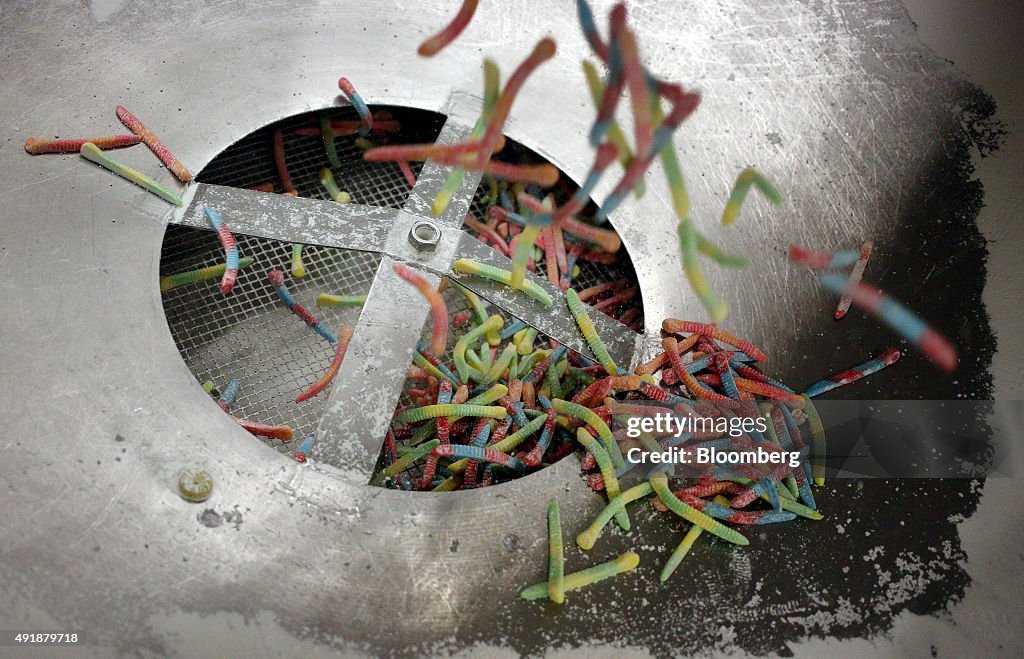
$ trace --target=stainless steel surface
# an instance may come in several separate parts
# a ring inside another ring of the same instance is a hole
[[[170,220],[174,223],[198,228],[211,229],[203,211],[204,206],[222,209],[227,214],[225,220],[233,233],[268,238],[285,242],[319,245],[352,250],[379,252],[383,250],[389,229],[398,216],[399,210],[356,204],[344,204],[318,199],[296,198],[275,194],[194,182],[186,191],[185,204]]]
[[[601,503],[576,476],[576,460],[567,459],[531,477],[488,490],[422,497],[357,485],[316,464],[303,467],[269,451],[225,418],[196,385],[167,328],[157,286],[162,237],[173,212],[162,201],[70,156],[28,157],[20,147],[26,135],[120,132],[112,107],[120,103],[136,112],[194,172],[237,139],[279,118],[332,105],[341,72],[354,81],[367,101],[440,110],[452,91],[479,88],[479,49],[496,56],[507,72],[534,39],[556,29],[561,55],[529,81],[506,132],[580,180],[592,156],[582,137],[591,118],[576,61],[586,53],[568,2],[510,4],[475,22],[453,48],[429,62],[414,58],[414,44],[445,21],[453,8],[439,2],[414,13],[402,2],[336,8],[310,3],[135,5],[94,12],[80,5],[5,4],[0,15],[0,111],[8,138],[0,143],[0,264],[5,302],[0,412],[5,420],[0,485],[5,493],[0,570],[0,612],[5,625],[27,621],[89,630],[93,651],[211,654],[247,637],[225,625],[250,620],[267,642],[253,653],[308,654],[335,649],[453,651],[473,643],[529,649],[570,642],[611,641],[634,648],[747,648],[730,630],[753,622],[799,639],[818,634],[840,580],[826,583],[797,611],[725,606],[735,594],[729,554],[708,556],[674,589],[658,588],[655,569],[675,535],[644,513],[630,538],[612,537],[606,552],[649,545],[637,575],[576,598],[576,615],[559,615],[517,600],[518,588],[544,577],[544,507],[557,494],[569,534],[583,527]],[[701,226],[736,250],[758,256],[757,265],[742,274],[711,271],[711,280],[734,304],[729,329],[760,340],[780,373],[799,382],[853,363],[848,336],[824,341],[829,301],[780,260],[790,239],[831,247],[857,243],[866,232],[896,244],[875,272],[888,283],[926,280],[916,300],[942,299],[934,284],[964,269],[900,239],[922,177],[962,127],[951,103],[963,93],[953,72],[912,39],[910,23],[897,2],[736,4],[637,2],[632,12],[649,63],[665,76],[698,83],[706,92],[704,105],[678,138]],[[703,315],[680,277],[666,192],[652,175],[647,197],[629,203],[614,220],[636,262],[647,318]],[[771,211],[755,200],[736,227],[720,229],[713,222],[737,170],[753,162],[785,186],[788,206]],[[897,376],[878,379],[909,397],[942,388],[949,396],[984,393],[987,357],[969,354],[972,370],[950,383],[911,357]],[[207,504],[190,506],[174,494],[174,475],[190,464],[206,468],[218,485]],[[781,542],[835,546],[836,524],[796,525],[773,536]],[[962,560],[955,551],[929,562],[915,584],[940,589]],[[171,180],[148,151],[138,146],[117,155],[131,167]],[[719,584],[715,610],[683,598],[704,582]],[[623,602],[617,628],[607,630],[598,613],[603,599]],[[744,553],[755,566],[776,561],[769,538]],[[924,272],[911,281],[896,255],[914,249]],[[881,505],[838,489],[832,508]],[[989,308],[998,326],[1017,332],[1005,303]],[[202,521],[205,507],[239,521],[212,527]],[[766,599],[781,574],[754,573]],[[956,523],[940,514],[930,525],[957,536]],[[189,626],[209,634],[205,647],[181,629]],[[847,528],[859,531],[866,509],[851,513]],[[569,552],[574,565],[608,558]],[[895,556],[880,559],[900,577]],[[640,640],[654,628],[667,640]],[[937,303],[952,317],[956,302]],[[719,626],[705,630],[701,614]]]

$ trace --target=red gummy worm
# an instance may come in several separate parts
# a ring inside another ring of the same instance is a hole
[[[486,236],[497,249],[507,256],[510,256],[509,247],[501,237],[489,226],[481,222],[474,216],[468,212],[463,222],[482,236]]]
[[[477,154],[483,143],[480,139],[468,142],[451,144],[440,144],[432,143],[392,145],[382,146],[367,150],[364,154],[364,160],[372,162],[397,161],[421,161],[431,159],[449,159]]]
[[[801,396],[788,392],[769,384],[761,382],[746,379],[738,376],[733,376],[738,389],[761,395],[771,399],[783,401],[789,403],[794,407],[804,408],[806,402]]]
[[[557,258],[555,254],[554,241],[551,231],[552,227],[548,227],[541,231],[541,244],[545,254],[545,265],[547,280],[555,287],[559,287],[559,268]]]
[[[453,42],[469,24],[477,8],[478,0],[464,0],[462,5],[457,14],[448,25],[436,34],[430,37],[420,44],[417,51],[420,56],[431,57],[439,52]]]
[[[356,110],[360,118],[360,122],[359,133],[364,136],[368,135],[371,131],[373,127],[373,116],[365,102],[352,83],[345,76],[338,79],[338,87],[347,98]]]
[[[232,419],[253,435],[279,439],[283,441],[291,440],[293,432],[291,427],[287,425],[274,426],[253,422],[229,415]]]
[[[450,327],[454,329],[458,329],[465,325],[469,321],[472,316],[472,310],[466,308],[465,310],[458,312],[452,316],[450,323]]]
[[[116,113],[118,117],[133,133],[137,134],[178,179],[186,183],[190,181],[192,176],[183,165],[151,131],[135,116],[122,106],[117,106]]]
[[[406,161],[398,161],[398,165],[402,173],[410,187],[415,187],[417,180],[408,162]]]
[[[546,37],[539,41],[531,53],[511,75],[502,91],[495,105],[490,122],[487,127],[483,140],[484,147],[478,152],[477,161],[478,166],[483,166],[502,134],[502,130],[511,110],[513,102],[518,92],[532,72],[541,64],[554,56],[556,51],[556,46],[553,39]]]
[[[578,296],[581,301],[588,301],[592,298],[607,292],[615,293],[628,287],[630,283],[629,280],[623,279],[595,285],[578,292]]]
[[[331,126],[335,137],[351,136],[357,133],[362,122],[358,120],[331,120]],[[392,120],[378,119],[375,114],[372,131],[377,134],[394,133],[401,131],[400,121]],[[307,137],[322,137],[322,131],[317,127],[299,127],[292,132],[296,135]]]
[[[614,7],[611,13],[611,26],[613,34],[617,40],[622,62],[622,75],[629,90],[633,114],[635,149],[637,153],[645,153],[649,151],[653,135],[653,129],[651,118],[650,96],[646,80],[646,73],[640,58],[635,35],[625,26],[625,5],[619,4]]]
[[[283,135],[279,129],[274,131],[273,138],[273,155],[275,164],[284,194],[288,194],[292,196],[297,196],[297,191],[293,184],[292,179],[288,170],[285,158]]]
[[[691,321],[686,321],[668,318],[663,321],[662,327],[665,332],[672,333],[695,333],[730,344],[742,351],[759,363],[767,360],[765,353],[749,342],[723,330],[713,325]]]
[[[27,152],[34,155],[50,153],[78,153],[84,143],[91,142],[102,150],[132,146],[143,140],[138,134],[127,134],[95,138],[79,139],[47,139],[31,137],[26,140],[24,147]]]
[[[315,396],[324,390],[333,380],[339,369],[353,333],[353,329],[343,325],[338,336],[338,342],[335,355],[330,365],[324,375],[311,386],[296,397],[295,402],[300,403]]]
[[[639,287],[631,287],[595,304],[593,309],[601,311],[610,310],[620,305],[630,301],[639,293]]]
[[[653,374],[665,366],[669,360],[669,356],[667,352],[663,352],[653,359],[643,364],[638,365],[634,372],[638,375]],[[699,337],[697,334],[693,334],[681,341],[677,342],[677,349],[679,353],[685,352],[695,345]]]
[[[678,353],[678,342],[673,337],[665,337],[662,342],[663,347],[668,354],[673,370],[680,380],[695,397],[702,400],[708,400],[731,401],[728,397],[724,396],[702,386],[686,369],[682,363]]]
[[[394,264],[393,269],[402,279],[416,287],[429,303],[434,320],[430,350],[438,357],[444,354],[447,341],[448,326],[449,320],[447,308],[443,298],[434,287],[429,284],[422,276],[407,266],[400,264]]]

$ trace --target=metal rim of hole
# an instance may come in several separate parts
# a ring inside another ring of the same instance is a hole
[[[212,160],[196,177],[200,181],[238,187],[251,187],[268,181],[276,184],[278,180],[269,149],[252,149],[251,141],[265,142],[274,129],[310,125],[303,120],[309,115],[295,115],[257,129],[228,147]],[[372,163],[378,170],[375,174],[361,158],[361,151],[341,147],[343,140],[338,139],[339,153],[356,157],[345,161],[345,171],[335,170],[340,188],[353,194],[353,202],[399,209],[408,195],[408,186],[398,168],[391,163]],[[187,365],[200,382],[210,378],[214,371],[220,371],[219,384],[227,382],[226,364],[210,364],[208,358],[194,354],[196,335],[210,344],[221,334],[233,333],[244,323],[256,305],[251,299],[213,312],[218,316],[213,328],[192,328],[191,334],[169,307],[175,302],[165,294],[163,299],[167,319],[180,352]],[[286,136],[288,166],[300,195],[328,199],[327,195],[320,187],[317,175],[321,167],[329,167],[320,139],[309,139],[297,148],[293,137]],[[286,444],[269,439],[263,441],[287,455],[315,428],[321,412],[297,414],[291,418],[270,418],[258,410],[269,408],[267,403],[239,405],[239,415],[260,421],[288,423],[295,428],[294,439]],[[581,276],[573,282],[575,287],[581,288],[621,278],[629,279],[633,285],[640,286],[629,253],[624,247],[619,262],[612,266],[596,266],[588,261],[583,262]],[[409,240],[420,249],[419,243],[425,243],[424,248],[434,248],[440,239],[440,229],[431,221],[417,220],[409,233]],[[161,260],[161,275],[186,269],[176,264],[188,259],[174,258],[174,235],[166,234]],[[316,356],[310,361],[311,351],[288,350],[286,357],[306,357],[310,363],[304,374],[309,379],[301,384],[308,385],[317,378],[328,358]],[[395,107],[386,109],[411,116],[413,123],[430,123],[429,117],[439,126],[445,118],[432,112],[413,108]],[[436,135],[424,138],[422,125],[408,131],[403,121],[403,129],[395,142],[432,141]],[[281,361],[281,355],[262,355],[259,360],[258,378],[274,370]],[[484,216],[482,199],[486,196],[488,185],[486,180],[480,184],[470,210],[478,217]],[[264,381],[247,388],[263,398],[287,386],[270,386]],[[332,251],[327,248],[306,247],[307,268],[312,272],[317,268],[317,252]],[[517,150],[541,161],[547,160],[521,143],[508,139],[507,150]],[[373,267],[343,268],[343,274],[357,278]],[[278,246],[276,267],[288,270],[285,252],[281,248],[289,245]],[[346,107],[328,110],[334,118],[352,118]],[[212,262],[201,265],[212,265],[223,261],[220,249],[216,245],[212,251]],[[320,308],[313,310],[326,318],[331,317],[333,311]],[[241,236],[248,244],[273,241]],[[293,279],[288,283],[298,288],[304,284]],[[287,325],[292,319],[286,314],[279,314]],[[322,409],[326,395],[321,395],[317,406]],[[278,304],[271,294],[269,300],[271,309]],[[257,276],[256,287],[263,288],[262,277]],[[308,331],[301,322],[291,328]],[[565,177],[574,189],[577,183]],[[324,285],[337,284],[339,277]],[[368,254],[347,252],[346,256]],[[545,264],[538,263],[542,273]],[[412,164],[417,174],[419,165]],[[643,311],[641,298],[637,302]],[[246,383],[243,378],[243,398]],[[258,273],[242,274],[250,277]]]

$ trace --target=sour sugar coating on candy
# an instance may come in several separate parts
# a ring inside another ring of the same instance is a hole
[[[78,139],[47,139],[31,137],[26,140],[24,147],[27,152],[34,155],[53,153],[79,153],[84,143],[91,143],[102,150],[128,147],[139,143],[143,138],[134,134]]]
[[[268,274],[269,281],[275,289],[279,299],[290,311],[301,319],[318,334],[334,345],[337,340],[305,307],[298,303],[288,290],[284,282],[284,273],[277,269],[273,269]]]
[[[121,164],[112,159],[93,143],[85,142],[79,150],[81,156],[130,181],[169,202],[180,207],[183,203],[180,197],[169,188],[159,183],[152,178],[134,169]]]
[[[134,115],[122,106],[117,106],[116,113],[119,119],[134,133],[140,136],[142,140],[175,176],[184,183],[191,181],[192,176],[184,166],[150,130]]]

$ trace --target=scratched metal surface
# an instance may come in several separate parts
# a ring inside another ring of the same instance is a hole
[[[967,586],[953,513],[970,515],[980,489],[973,483],[835,484],[820,499],[850,541],[837,543],[837,523],[795,524],[766,532],[743,554],[710,544],[671,588],[657,585],[656,573],[677,531],[645,509],[630,537],[614,536],[591,557],[569,549],[570,566],[603,560],[627,547],[639,547],[643,566],[628,578],[579,595],[561,613],[517,600],[517,591],[544,576],[544,506],[555,493],[563,504],[563,524],[574,533],[601,507],[568,458],[530,478],[483,491],[424,497],[360,486],[325,467],[302,468],[250,439],[209,403],[180,358],[164,320],[157,284],[161,240],[171,211],[163,202],[72,156],[28,157],[20,147],[28,135],[116,132],[115,103],[134,109],[195,172],[236,139],[282,117],[333,105],[340,66],[372,102],[441,110],[453,91],[477,91],[481,50],[509,69],[531,41],[554,31],[561,53],[529,82],[506,132],[580,180],[591,156],[582,139],[591,115],[577,62],[586,52],[568,2],[510,3],[477,22],[451,50],[429,62],[413,57],[415,43],[446,20],[452,7],[436,1],[413,15],[404,2],[337,7],[311,2],[134,4],[95,14],[77,4],[7,3],[0,14],[0,172],[0,263],[5,302],[0,410],[5,420],[0,486],[4,492],[0,609],[5,620],[47,620],[56,626],[89,629],[94,651],[173,653],[182,637],[174,622],[243,618],[282,632],[305,652],[332,647],[376,653],[458,650],[473,642],[527,653],[562,644],[603,643],[662,654],[713,650],[777,651],[806,636],[864,637],[884,632],[899,611],[935,612]],[[966,111],[986,112],[976,93],[913,40],[909,21],[897,2],[635,3],[630,11],[653,69],[704,89],[706,102],[678,137],[701,228],[757,260],[745,273],[710,271],[710,279],[732,303],[729,329],[760,341],[778,375],[800,387],[892,341],[863,318],[850,317],[837,335],[829,318],[830,301],[782,260],[791,239],[827,247],[855,244],[868,232],[881,244],[869,271],[874,280],[934,310],[939,327],[969,344],[958,376],[944,379],[914,355],[850,393],[860,397],[986,397],[992,338],[979,299],[986,271],[973,220],[981,197],[961,159],[978,138],[962,120]],[[636,262],[647,317],[704,315],[680,280],[666,192],[654,174],[648,195],[613,218]],[[787,205],[774,210],[755,200],[736,227],[721,229],[714,222],[736,172],[755,163],[787,192]],[[217,480],[214,497],[202,506],[185,505],[170,487],[177,470],[192,463],[205,466]],[[859,564],[863,534],[871,535],[888,580]],[[152,174],[159,168],[148,150],[119,151],[119,160]],[[245,635],[217,627],[208,647],[221,647]],[[622,607],[612,627],[599,614],[606,598]],[[920,504],[913,514],[884,505],[909,495]],[[792,587],[809,572],[817,579],[812,590]],[[850,578],[833,573],[843,563],[857,566]],[[914,588],[894,588],[910,568]],[[777,557],[790,552],[802,558],[781,566]]]

